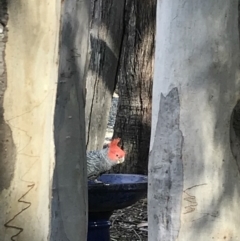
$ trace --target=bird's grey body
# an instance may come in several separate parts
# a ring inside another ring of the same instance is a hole
[[[115,163],[109,160],[107,156],[108,150],[108,148],[106,148],[99,151],[89,151],[87,154],[87,175],[88,179],[93,180],[100,176],[103,173],[111,169],[111,167],[117,164],[117,162]]]

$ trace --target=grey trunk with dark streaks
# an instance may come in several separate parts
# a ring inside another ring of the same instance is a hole
[[[59,75],[54,127],[55,127],[56,164],[54,172],[53,183],[52,216],[52,220],[51,241],[79,241],[86,240],[87,234],[87,219],[88,221],[87,211],[88,207],[87,202],[87,183],[85,137],[85,115],[84,111],[85,105],[85,82],[86,70],[89,60],[88,48],[89,36],[89,22],[90,8],[88,0],[84,1],[64,1],[62,8],[62,23],[59,70]]]
[[[90,38],[90,44],[89,48],[91,52],[90,64],[88,69],[86,87],[87,91],[86,98],[86,138],[87,150],[100,150],[103,146],[112,97],[115,87],[115,81],[119,56],[122,40],[124,5],[124,1],[104,0],[91,0],[91,15]]]
[[[144,1],[139,1],[127,0],[125,4],[124,29],[123,34],[123,40],[117,75],[117,93],[119,96],[119,103],[117,117],[114,132],[114,137],[120,137],[124,148],[127,152],[126,161],[121,165],[114,168],[114,172],[137,173],[147,174],[149,148],[151,128],[152,89],[155,40],[156,12],[156,0]]]
[[[180,227],[181,210],[183,186],[183,174],[182,151],[183,138],[181,130],[179,129],[180,107],[179,97],[177,88],[173,88],[166,97],[161,94],[157,125],[154,139],[153,140],[153,147],[150,153],[149,162],[149,174],[148,197],[149,202],[148,205],[148,218],[149,224],[148,229],[151,240],[171,241],[176,240]],[[150,235],[156,235],[154,237]]]

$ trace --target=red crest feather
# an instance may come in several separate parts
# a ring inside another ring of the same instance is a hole
[[[118,146],[118,145],[121,140],[120,138],[117,138],[113,139],[109,144],[110,149],[111,147]]]
[[[116,161],[120,158],[125,157],[126,154],[124,150],[121,149],[118,145],[121,140],[120,138],[116,138],[114,139],[110,142],[108,146],[109,146],[109,150],[108,155],[109,158],[114,161],[115,159]]]

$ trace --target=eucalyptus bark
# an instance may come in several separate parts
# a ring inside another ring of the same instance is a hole
[[[16,240],[21,241],[32,240],[37,241],[48,240],[86,240],[87,224],[87,203],[85,146],[84,97],[85,88],[84,75],[87,63],[88,19],[87,2],[72,1],[68,4],[60,1],[10,1],[0,0],[0,119],[1,126],[0,139],[0,236],[2,241]],[[68,82],[63,87],[64,78],[61,73],[71,75]],[[76,59],[75,52],[81,53],[81,58]],[[58,91],[57,105],[55,110],[56,95]],[[52,187],[54,191],[52,204]],[[67,66],[65,61],[72,62]],[[60,32],[62,36],[59,46]],[[60,53],[60,68],[59,65],[59,51]],[[62,235],[59,239],[57,235]]]
[[[146,1],[135,1],[131,0],[123,1],[99,1],[92,1],[91,22],[91,57],[87,80],[86,125],[86,134],[87,150],[100,149],[102,148],[104,141],[113,92],[117,84],[117,91],[120,96],[119,106],[115,128],[114,136],[121,137],[123,146],[128,153],[126,161],[121,167],[117,167],[113,170],[117,172],[147,173],[148,157],[150,139],[151,119],[151,104],[153,69],[153,60],[155,33],[156,0]]]
[[[89,63],[89,55],[88,51],[89,35],[90,5],[88,0],[82,1],[75,0],[73,1],[65,1],[62,5],[61,38],[58,85],[54,126],[54,132],[56,151],[56,163],[53,180],[53,189],[51,231],[51,241],[82,241],[87,239],[88,207],[87,187],[85,127],[85,102],[86,70]]]
[[[90,38],[91,46],[89,46],[91,53],[90,63],[87,74],[86,91],[87,91],[86,98],[86,138],[87,150],[91,150],[102,149],[104,142],[108,119],[113,92],[115,88],[115,81],[121,45],[122,33],[123,29],[124,1],[104,0],[91,0],[91,15]]]
[[[149,146],[150,142],[151,122],[152,94],[152,86],[154,59],[155,37],[156,11],[156,0],[146,1],[140,1],[126,0],[124,11],[124,28],[122,42],[121,54],[118,67],[117,82],[117,92],[119,96],[119,102],[117,116],[114,131],[114,136],[122,138],[122,144],[127,153],[126,161],[121,165],[114,168],[114,171],[128,173],[140,173],[147,174]]]
[[[50,215],[51,185],[55,159],[54,154],[53,121],[58,73],[58,60],[60,17],[60,1],[44,1],[38,2],[25,0],[27,1],[0,1],[0,80],[1,130],[0,141],[1,145],[0,152],[0,214],[0,236],[2,241],[16,240],[20,241],[27,240],[43,241],[48,239],[50,231]],[[39,19],[44,19],[44,25]]]
[[[215,0],[211,1],[191,1],[159,0],[157,8],[157,26],[154,81],[153,86],[153,106],[151,140],[149,163],[148,209],[148,227],[149,241],[161,240],[168,241],[176,240],[180,241],[231,240],[239,240],[239,229],[238,224],[240,220],[238,213],[240,202],[240,179],[239,170],[240,156],[239,151],[240,135],[239,128],[240,124],[239,103],[240,90],[239,59],[238,1]]]

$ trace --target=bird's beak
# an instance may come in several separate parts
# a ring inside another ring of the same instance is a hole
[[[118,160],[118,164],[123,163],[125,161],[125,157],[123,157]]]

